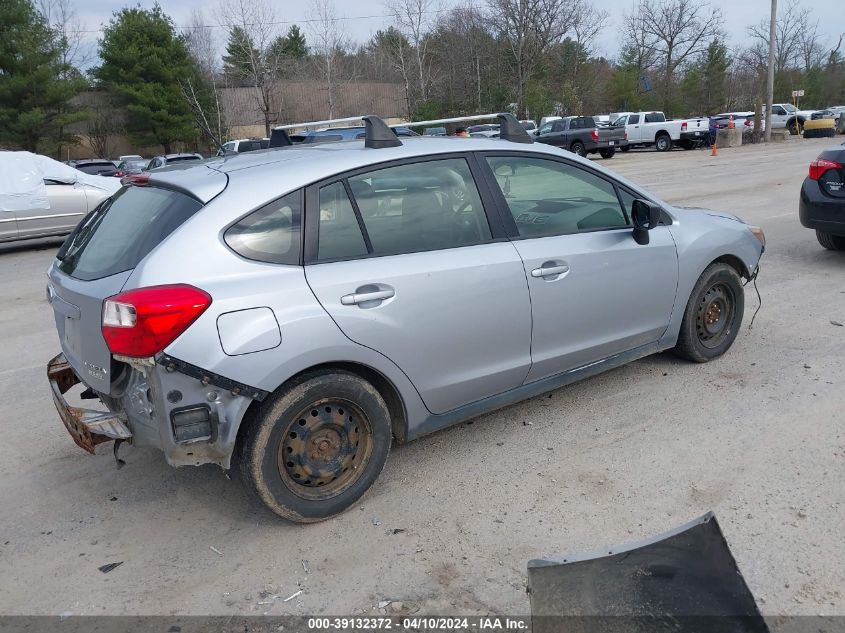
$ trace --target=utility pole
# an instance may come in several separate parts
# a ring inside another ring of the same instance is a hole
[[[777,5],[777,0],[771,0],[771,13],[769,29],[769,45],[768,64],[767,87],[767,102],[765,118],[764,140],[768,143],[771,139],[771,117],[774,88],[775,47],[776,29]]]

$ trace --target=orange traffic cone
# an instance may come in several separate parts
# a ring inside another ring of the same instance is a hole
[[[729,120],[727,125],[728,129],[734,129],[735,127],[734,118],[733,120],[733,115],[730,115]]]
[[[714,142],[711,147],[711,156],[717,156],[718,154],[717,150],[717,146]]]

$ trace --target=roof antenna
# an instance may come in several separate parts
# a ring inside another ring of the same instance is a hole
[[[380,118],[374,115],[368,115],[361,118],[365,123],[365,148],[378,149],[401,146],[402,143],[391,128]]]
[[[507,113],[501,113],[496,116],[500,122],[500,130],[499,137],[510,142],[525,143],[533,143],[533,140],[513,114]]]

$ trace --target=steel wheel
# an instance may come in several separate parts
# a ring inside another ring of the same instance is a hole
[[[696,315],[696,328],[698,339],[703,346],[712,349],[718,347],[731,331],[731,325],[734,319],[735,305],[736,301],[732,290],[727,284],[717,283],[712,286],[701,296]]]
[[[330,498],[340,494],[350,486],[367,465],[372,452],[372,428],[369,420],[360,407],[348,400],[337,398],[325,398],[314,402],[291,419],[282,435],[277,454],[277,466],[282,481],[294,494],[305,499],[317,500]]]

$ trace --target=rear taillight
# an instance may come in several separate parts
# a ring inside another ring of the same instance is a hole
[[[138,173],[134,174],[129,174],[125,176],[121,180],[121,185],[127,185],[129,184],[139,186],[145,186],[149,184],[149,179],[150,177],[148,173]]]
[[[687,131],[688,125],[689,124],[685,121],[683,121],[681,125],[681,131],[683,132]]]
[[[192,286],[179,284],[135,289],[107,298],[104,303],[102,317],[102,332],[107,345],[112,353],[132,357],[151,357],[164,349],[186,330],[211,304],[212,298],[205,292]]]
[[[599,135],[597,129],[592,129],[591,132],[591,136],[592,140],[597,141],[599,140]]]
[[[817,159],[812,161],[809,168],[809,178],[817,181],[828,171],[834,169],[842,169],[843,165],[834,161],[823,159]]]
[[[122,170],[117,170],[113,175],[114,177],[118,177],[121,178],[126,175],[125,174]]]
[[[625,131],[624,134],[624,140],[626,140],[627,142],[628,138],[627,131]]]

